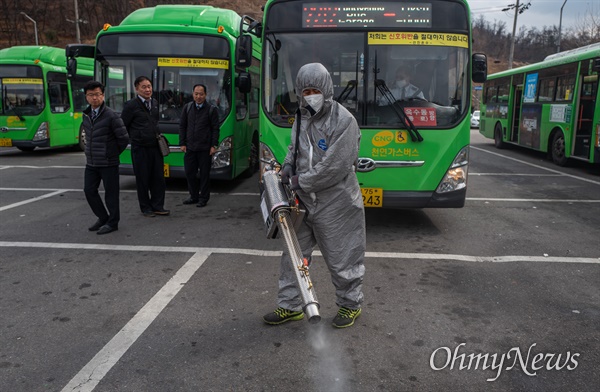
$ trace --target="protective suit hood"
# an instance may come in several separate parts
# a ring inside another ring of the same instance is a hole
[[[318,113],[326,112],[331,106],[333,101],[333,83],[330,75],[327,69],[320,63],[309,63],[302,66],[298,72],[296,79],[296,93],[298,97],[298,102],[302,102],[302,91],[307,88],[319,89],[324,97],[324,102],[322,110]]]

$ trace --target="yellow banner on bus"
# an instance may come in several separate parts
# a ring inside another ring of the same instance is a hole
[[[158,67],[175,67],[198,68],[204,68],[225,69],[229,69],[229,61],[221,59],[197,58],[158,58]]]
[[[406,45],[429,46],[446,46],[453,47],[468,48],[469,41],[467,35],[463,34],[437,33],[415,32],[370,32],[368,35],[368,45]]]
[[[34,78],[3,78],[2,81],[3,84],[43,84],[43,80],[42,79]]]

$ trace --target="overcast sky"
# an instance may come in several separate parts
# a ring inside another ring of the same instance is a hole
[[[539,30],[545,26],[558,26],[560,21],[560,10],[565,0],[521,0],[518,3],[523,4],[531,1],[531,6],[525,11],[517,16],[517,32],[523,25],[528,28],[535,27]],[[516,4],[516,0],[469,0],[470,6],[474,19],[478,19],[482,14],[487,21],[492,22],[495,20],[505,22],[509,33],[512,31],[514,16],[514,10],[503,12],[502,9],[507,7],[512,4]],[[575,26],[583,21],[586,12],[591,12],[597,16],[600,12],[600,0],[568,0],[563,8],[562,25],[563,30]]]

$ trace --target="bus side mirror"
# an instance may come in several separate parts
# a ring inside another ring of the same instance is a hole
[[[252,37],[249,35],[240,35],[236,41],[236,49],[235,47],[236,55],[236,66],[245,68],[251,65],[252,57]]]
[[[76,74],[77,68],[77,60],[74,58],[69,58],[68,57],[66,66],[67,74],[67,78],[69,79],[73,79]]]
[[[246,94],[250,92],[251,88],[251,81],[250,74],[246,72],[240,72],[236,80],[236,86],[239,90],[242,93]]]
[[[473,82],[480,83],[484,83],[487,78],[487,58],[485,54],[479,53],[474,53],[472,56],[472,78]]]

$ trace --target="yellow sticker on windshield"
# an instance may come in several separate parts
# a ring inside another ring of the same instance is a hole
[[[438,33],[414,32],[370,32],[368,35],[368,45],[404,45],[427,46],[443,46],[467,48],[469,43],[468,36],[464,34]]]
[[[42,79],[32,78],[3,78],[2,81],[3,84],[43,84],[43,83]]]
[[[158,58],[158,67],[175,67],[198,68],[204,68],[225,69],[229,69],[229,61],[221,59],[197,58]]]

